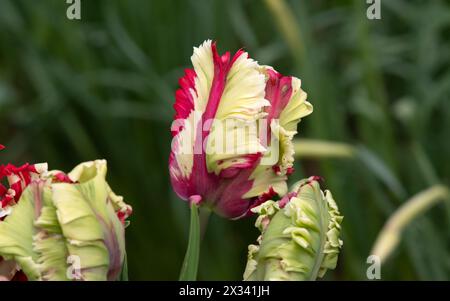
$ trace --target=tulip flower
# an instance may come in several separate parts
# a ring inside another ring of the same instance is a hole
[[[0,224],[12,211],[13,206],[17,203],[21,196],[24,189],[29,185],[32,180],[36,180],[47,171],[47,164],[34,164],[34,165],[27,163],[19,167],[9,163],[5,165],[0,165]],[[10,260],[4,260],[0,255],[0,280],[6,280],[15,279],[22,280],[26,279],[25,275],[19,271],[19,268],[15,262]],[[7,187],[1,183],[4,178],[6,178]],[[4,145],[0,144],[0,151],[6,148]]]
[[[14,265],[23,270],[29,280],[117,280],[121,273],[125,258],[125,220],[131,213],[131,207],[123,202],[123,198],[114,194],[106,181],[106,160],[81,163],[68,174],[57,171],[51,171],[37,179],[30,182],[23,192],[18,203],[14,205],[12,211],[0,224],[0,254],[9,265]]]
[[[173,138],[169,164],[171,183],[178,196],[184,200],[208,207],[220,215],[229,218],[239,218],[251,213],[251,208],[277,195],[284,195],[287,191],[287,177],[293,170],[294,152],[292,142],[300,119],[312,112],[312,105],[306,101],[306,94],[301,88],[300,80],[291,76],[284,76],[268,66],[262,66],[250,58],[242,49],[232,56],[227,52],[220,56],[214,43],[208,40],[198,47],[191,58],[193,69],[185,69],[185,74],[179,81],[180,88],[176,93],[174,108],[176,112],[172,129]]]
[[[335,201],[329,191],[322,192],[316,177],[312,177],[295,185],[293,191],[277,202],[270,200],[252,209],[258,216],[255,225],[262,233],[258,240],[258,245],[249,245],[248,261],[244,275],[244,280],[314,280],[318,277],[323,277],[327,269],[334,269],[336,265],[339,251],[343,243],[339,238],[342,219]]]

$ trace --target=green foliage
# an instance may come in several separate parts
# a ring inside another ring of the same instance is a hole
[[[152,280],[176,279],[186,251],[189,220],[189,206],[176,198],[171,189],[168,177],[167,164],[171,138],[169,130],[177,80],[189,62],[193,47],[208,38],[217,39],[220,50],[236,50],[242,46],[261,63],[275,66],[281,73],[298,76],[315,110],[312,116],[302,124],[299,137],[342,142],[361,146],[361,161],[342,159],[317,159],[299,160],[293,181],[315,174],[325,177],[324,187],[331,190],[345,219],[342,229],[344,244],[336,270],[326,274],[327,279],[365,279],[366,259],[379,231],[390,214],[409,197],[433,184],[450,182],[450,141],[448,132],[450,128],[450,7],[447,1],[394,0],[382,1],[382,20],[367,21],[365,0],[324,1],[285,0],[294,21],[292,31],[299,34],[302,52],[296,52],[295,34],[286,35],[266,1],[238,0],[172,0],[164,1],[116,0],[82,1],[82,21],[71,21],[66,19],[66,1],[0,0],[0,142],[9,148],[1,153],[1,162],[48,161],[50,165],[66,171],[79,162],[102,158],[108,159],[110,185],[135,208],[127,234],[128,269],[131,280],[147,279]],[[406,228],[401,246],[383,266],[382,279],[450,279],[450,206],[438,206]],[[240,279],[245,265],[246,248],[256,235],[252,219],[231,222],[212,216],[202,246],[199,279]]]

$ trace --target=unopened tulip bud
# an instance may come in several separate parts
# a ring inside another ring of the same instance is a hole
[[[255,226],[261,230],[261,235],[258,239],[258,245],[249,245],[248,261],[243,280],[314,280],[318,277],[323,277],[327,269],[334,269],[336,265],[339,251],[343,243],[339,238],[342,220],[336,204],[329,191],[322,192],[316,178],[311,178],[297,183],[296,189],[281,200],[276,202],[270,200],[252,209],[258,216]]]

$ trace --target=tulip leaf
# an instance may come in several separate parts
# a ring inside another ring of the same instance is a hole
[[[179,279],[181,281],[195,281],[197,277],[198,265],[199,261],[200,245],[200,222],[199,218],[198,207],[196,204],[192,203],[191,207],[191,211],[190,232],[188,245],[185,257]]]

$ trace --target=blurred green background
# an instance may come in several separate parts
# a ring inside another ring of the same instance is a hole
[[[0,142],[9,148],[1,153],[1,162],[48,161],[51,167],[68,171],[79,162],[100,158],[108,159],[110,185],[133,206],[134,212],[127,233],[127,244],[130,278],[134,280],[177,280],[188,238],[189,212],[187,205],[175,196],[169,184],[167,164],[171,138],[169,129],[173,113],[172,106],[178,79],[189,65],[192,48],[208,38],[216,40],[221,51],[244,48],[260,63],[274,66],[280,72],[301,78],[309,99],[314,105],[314,113],[301,122],[298,137],[343,142],[356,147],[359,155],[354,158],[301,158],[292,181],[315,173],[325,178],[324,187],[331,189],[345,218],[343,225],[344,247],[336,270],[328,273],[326,279],[345,280],[366,280],[366,259],[379,231],[390,214],[403,202],[416,193],[436,183],[450,184],[450,5],[448,1],[382,0],[381,20],[367,20],[367,3],[361,0],[311,1],[168,0],[160,1],[116,0],[82,1],[81,21],[66,19],[66,0],[0,0]],[[382,269],[381,275],[384,280],[450,280],[450,206],[441,203],[407,227],[400,246]],[[205,280],[241,280],[246,261],[247,245],[254,242],[258,234],[252,218],[233,222],[213,216],[202,245],[199,278]]]

